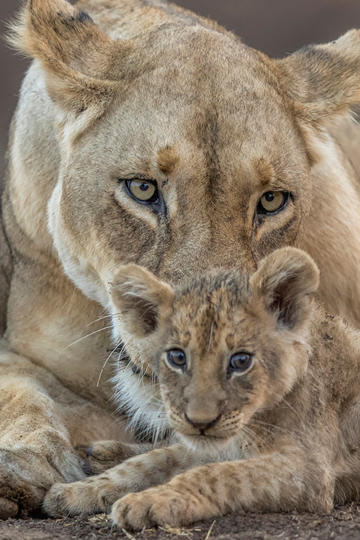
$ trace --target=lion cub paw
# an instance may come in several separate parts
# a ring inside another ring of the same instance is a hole
[[[125,529],[134,531],[157,526],[167,526],[176,527],[188,524],[194,521],[188,512],[188,505],[178,492],[169,487],[164,486],[160,486],[137,493],[132,493],[119,500],[112,506],[111,517],[114,523]]]
[[[106,440],[104,441],[98,441],[87,447],[82,446],[78,446],[77,450],[79,454],[83,459],[83,470],[88,475],[97,475],[121,463],[136,454],[135,447],[134,445],[122,443],[115,440]]]
[[[43,504],[43,509],[49,516],[58,517],[65,515],[76,515],[87,511],[90,506],[88,502],[84,500],[84,491],[81,486],[82,482],[74,482],[76,483],[66,484],[58,483],[53,485],[45,497]]]
[[[84,513],[98,513],[109,512],[114,502],[124,495],[124,491],[121,486],[117,486],[105,475],[92,477],[85,480],[68,484],[60,483],[54,484],[46,495],[43,505],[43,510],[49,515],[54,517],[68,515],[78,515]]]
[[[85,482],[77,482],[69,484],[54,484],[45,497],[43,505],[43,509],[49,516],[57,517],[70,515],[72,516],[84,513],[105,512],[109,511],[112,501],[108,502],[106,497],[102,497],[98,488],[95,489],[90,485]]]

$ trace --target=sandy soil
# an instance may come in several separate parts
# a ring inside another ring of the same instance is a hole
[[[149,540],[158,539],[167,540],[172,539],[183,540],[231,540],[262,539],[266,540],[277,539],[285,540],[290,539],[311,540],[315,539],[328,540],[332,538],[337,539],[356,540],[360,539],[360,506],[354,504],[338,508],[329,516],[325,516],[305,514],[233,514],[220,519],[199,523],[190,528],[182,529],[156,529],[146,530],[136,534],[120,530],[112,526],[107,516],[103,515],[53,520],[48,519],[8,520],[0,523],[0,540],[71,540],[75,539],[102,540],[109,540],[114,538],[136,540],[140,539]]]

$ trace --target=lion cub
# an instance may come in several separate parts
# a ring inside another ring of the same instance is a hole
[[[111,510],[114,522],[127,529],[139,529],[156,525],[178,526],[240,510],[259,511],[301,511],[330,512],[334,503],[357,498],[360,486],[359,422],[360,418],[360,333],[351,329],[339,318],[327,315],[312,297],[319,284],[318,268],[307,254],[294,248],[283,248],[266,257],[253,275],[249,276],[237,271],[221,271],[200,277],[183,288],[175,289],[157,279],[147,271],[134,265],[123,267],[112,287],[114,309],[121,313],[120,323],[125,339],[148,339],[148,361],[157,375],[169,424],[175,432],[173,444],[132,458],[96,477],[72,484],[57,484],[49,491],[44,508],[52,514]]]

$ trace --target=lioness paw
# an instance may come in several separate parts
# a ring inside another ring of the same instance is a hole
[[[40,506],[42,500],[45,494],[45,489],[38,485],[28,482],[24,476],[17,473],[16,467],[12,471],[0,464],[0,519],[5,519],[19,516],[24,517]]]
[[[0,520],[3,520],[17,516],[19,512],[19,505],[15,502],[3,497],[0,497]]]
[[[177,527],[193,522],[192,518],[188,512],[188,506],[185,500],[181,498],[181,495],[172,489],[165,486],[161,486],[136,493],[132,493],[119,500],[112,506],[111,517],[114,523],[125,529],[134,531],[155,526],[166,526]]]
[[[14,450],[2,448],[0,452],[0,519],[19,516],[23,517],[40,508],[47,490],[54,483],[64,478],[71,480],[83,477],[80,461],[70,449],[66,448],[55,457],[49,453],[45,455],[27,448],[21,448]]]

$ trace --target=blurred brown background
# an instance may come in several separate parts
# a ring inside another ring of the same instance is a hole
[[[178,0],[177,3],[202,14],[213,18],[241,36],[246,43],[262,50],[273,56],[280,56],[290,52],[305,44],[332,40],[348,29],[355,27],[360,28],[360,0]],[[4,154],[6,147],[9,122],[16,103],[22,74],[26,68],[27,62],[12,52],[1,39],[0,46],[0,71],[2,82],[0,86],[0,179],[4,168]],[[4,36],[7,21],[11,18],[21,4],[21,0],[0,0],[0,37]]]

